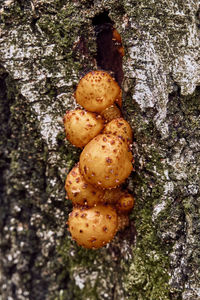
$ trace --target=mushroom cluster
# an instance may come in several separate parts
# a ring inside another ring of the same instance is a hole
[[[129,220],[128,215],[133,207],[134,203],[134,198],[127,190],[123,190],[121,185],[130,174],[133,169],[133,159],[130,147],[132,140],[132,131],[128,122],[123,119],[119,105],[121,102],[122,95],[120,87],[110,74],[101,70],[88,72],[80,81],[75,92],[75,98],[78,104],[83,107],[71,111],[67,111],[64,117],[64,125],[67,139],[77,147],[83,148],[79,162],[69,173],[66,178],[65,187],[68,198],[73,202],[73,211],[71,212],[67,223],[72,237],[78,244],[86,248],[95,249],[102,247],[111,241],[115,235],[117,231],[122,229],[129,224]]]

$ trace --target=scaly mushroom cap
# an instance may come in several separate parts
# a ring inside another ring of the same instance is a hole
[[[105,120],[109,122],[114,119],[122,117],[121,116],[121,112],[119,108],[114,104],[110,106],[103,111],[102,111],[101,115]]]
[[[124,214],[129,213],[132,209],[134,205],[135,200],[132,195],[127,192],[124,192],[118,201],[116,205],[116,206],[118,213],[120,213]]]
[[[67,138],[71,143],[77,147],[83,147],[92,139],[97,135],[98,135],[103,128],[104,126],[104,121],[102,117],[101,116],[94,113],[85,111],[81,109],[76,109],[78,110],[67,111],[64,117],[64,125]]]
[[[80,245],[86,248],[94,249],[102,247],[111,241],[115,235],[117,230],[118,223],[118,219],[116,211],[110,206],[102,205],[99,204],[94,207],[89,208],[81,207],[75,207],[72,212],[69,216],[68,224],[69,226],[69,230],[71,234],[73,239]]]
[[[130,174],[133,169],[131,161],[131,152],[128,152],[128,148],[126,143],[121,140],[118,136],[106,134],[101,134],[97,136],[86,145],[80,156],[80,170],[86,181],[93,185],[98,186],[102,188],[113,188],[121,184]]]
[[[67,176],[65,184],[65,188],[67,192],[67,195],[74,205],[82,205],[93,206],[95,205],[102,200],[104,195],[104,191],[101,189],[96,188],[98,187],[93,186],[87,182],[81,174],[79,169],[79,165],[76,165],[70,172]]]
[[[103,132],[104,133],[117,135],[119,137],[128,144],[128,145],[132,143],[132,130],[128,122],[122,118],[116,118],[118,119],[114,119],[107,124],[104,129]]]
[[[88,111],[101,113],[101,112],[108,107],[113,104],[120,93],[120,88],[115,80],[107,73],[103,71],[97,70],[99,71],[92,71],[85,75],[80,81],[75,92],[75,97],[77,102]]]
[[[120,92],[117,97],[115,101],[116,104],[117,102],[117,104],[121,109],[122,105],[122,91],[120,88]]]
[[[104,203],[111,204],[111,205],[116,204],[119,200],[122,194],[122,191],[120,187],[116,187],[118,188],[109,189],[105,189],[104,192],[105,192],[103,198],[102,202]]]

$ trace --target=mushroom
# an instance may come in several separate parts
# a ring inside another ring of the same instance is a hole
[[[125,55],[125,51],[123,46],[119,46],[121,47],[118,47],[118,51],[121,56],[123,57]]]
[[[116,204],[119,200],[122,194],[122,191],[120,187],[116,187],[118,188],[108,189],[106,189],[104,190],[103,203],[112,204],[110,205]]]
[[[115,102],[121,109],[122,105],[122,91],[120,88],[120,92],[117,97],[115,101]]]
[[[99,70],[95,71],[92,71],[86,74],[80,81],[75,92],[75,97],[77,102],[88,111],[100,113],[108,107],[112,105],[120,94],[120,88],[116,81],[107,73],[104,71]]]
[[[100,133],[104,126],[104,121],[102,117],[101,116],[91,112],[85,111],[81,109],[75,109],[77,110],[67,111],[64,117],[64,125],[67,138],[74,146],[79,147],[83,147],[93,138]]]
[[[125,53],[124,48],[122,45],[122,41],[121,36],[118,31],[114,28],[113,31],[113,40],[117,42],[118,46],[118,50],[119,54],[123,57]]]
[[[81,174],[79,168],[79,164],[77,164],[70,172],[67,176],[65,184],[65,188],[67,192],[67,195],[74,205],[82,205],[93,206],[97,204],[98,202],[102,201],[104,195],[104,191],[88,183]]]
[[[114,119],[107,124],[104,129],[103,132],[104,133],[117,135],[119,137],[129,145],[132,143],[132,130],[128,122],[122,118],[116,118],[118,119]]]
[[[122,214],[126,214],[130,213],[130,212],[132,209],[134,205],[134,203],[135,201],[133,196],[127,192],[124,192],[121,196],[116,205],[117,212]]]
[[[109,122],[114,119],[122,117],[121,116],[121,112],[119,108],[114,104],[110,106],[101,112],[101,116],[107,121]]]
[[[68,220],[69,230],[73,239],[81,246],[92,249],[98,248],[102,247],[111,241],[115,235],[117,230],[118,224],[118,217],[116,212],[113,207],[99,204],[94,207],[89,208],[83,207],[75,207],[70,215]]]
[[[121,36],[117,30],[117,29],[114,28],[112,33],[113,35],[113,40],[115,40],[119,43],[121,43],[122,42],[121,37]]]
[[[130,174],[133,169],[131,161],[132,159],[132,154],[128,150],[126,143],[116,135],[108,134],[100,134],[90,141],[85,147],[82,152],[80,156],[80,170],[86,181],[93,185],[103,188],[113,188],[120,185]]]

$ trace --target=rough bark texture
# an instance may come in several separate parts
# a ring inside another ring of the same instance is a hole
[[[0,12],[1,16],[0,43],[1,51],[0,88],[1,140],[0,144],[1,238],[1,299],[38,299],[69,300],[73,299],[158,300],[176,299],[191,300],[200,299],[200,207],[199,174],[200,158],[199,154],[200,140],[200,68],[199,59],[200,13],[198,0],[123,0],[72,0],[49,0],[19,1],[8,0],[3,2]],[[136,204],[131,216],[131,226],[119,234],[110,245],[97,251],[86,250],[77,246],[71,239],[64,225],[72,205],[65,199],[64,184],[66,174],[79,159],[80,151],[68,143],[64,136],[62,118],[66,110],[76,106],[73,96],[74,89],[81,76],[89,70],[96,68],[96,38],[93,23],[94,17],[105,11],[121,34],[125,52],[123,60],[123,114],[132,126],[134,134],[133,152],[135,159],[135,171],[127,182],[136,197]]]

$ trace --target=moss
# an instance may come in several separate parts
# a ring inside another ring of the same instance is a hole
[[[169,276],[168,272],[169,268],[169,260],[168,255],[170,248],[168,245],[164,245],[159,238],[156,226],[158,226],[160,219],[156,223],[152,221],[153,208],[156,203],[159,203],[161,195],[163,195],[163,189],[162,180],[155,181],[155,177],[152,176],[152,182],[153,188],[150,188],[151,178],[138,177],[134,183],[136,187],[136,203],[131,217],[133,218],[135,227],[137,232],[136,244],[133,250],[133,259],[127,267],[127,275],[125,278],[124,287],[128,295],[128,299],[169,299],[169,288],[168,284]],[[162,172],[160,160],[160,155],[155,151],[151,161],[147,163],[147,169],[151,172],[154,166],[157,165],[157,171],[161,177]]]
[[[86,24],[86,15],[84,15],[84,10],[80,9],[71,2],[67,2],[65,5],[60,7],[55,16],[49,15],[47,10],[41,14],[38,24],[42,30],[57,46],[60,50],[65,60],[69,61],[67,70],[80,70],[82,65],[85,64],[83,56],[90,59],[87,62],[87,68],[91,68],[90,67],[89,61],[93,62],[91,55],[93,47],[92,39],[87,38],[86,33],[90,32],[91,36],[95,34],[91,30],[91,21]],[[76,39],[80,36],[79,40]]]

